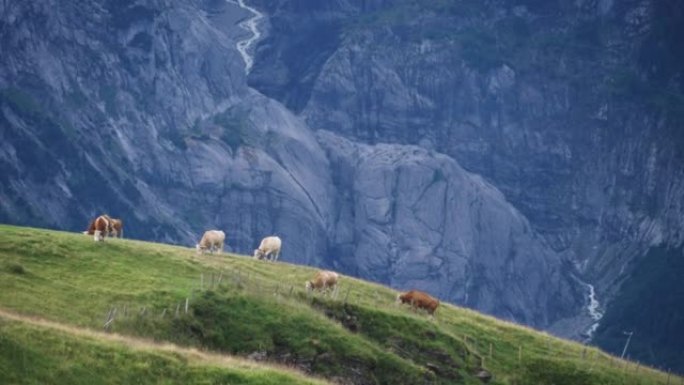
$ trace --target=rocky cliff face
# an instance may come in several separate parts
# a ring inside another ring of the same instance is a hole
[[[245,253],[256,247],[261,236],[278,231],[288,242],[293,260],[318,264],[325,256],[329,179],[325,155],[303,122],[280,105],[246,87],[244,62],[234,46],[248,34],[236,24],[250,15],[238,5],[222,1],[175,2],[171,1],[74,3],[45,1],[1,5],[3,59],[0,68],[2,147],[1,221],[81,230],[92,216],[104,212],[124,218],[128,236],[192,244],[205,228],[223,228],[229,234],[228,245]]]
[[[676,77],[677,59],[658,51],[641,61],[634,59],[653,39],[674,44],[658,26],[660,6],[652,3],[502,1],[422,4],[410,1],[277,1],[252,4],[267,16],[257,24],[264,36],[255,48],[245,43],[253,33],[239,26],[254,13],[240,3],[219,0],[99,2],[41,1],[0,5],[0,90],[1,164],[0,221],[81,230],[91,216],[104,211],[124,218],[129,236],[190,245],[207,228],[225,229],[231,250],[249,254],[263,236],[277,232],[284,240],[283,260],[325,266],[397,287],[425,289],[443,299],[574,337],[590,325],[585,279],[596,285],[599,299],[608,299],[630,271],[630,262],[653,244],[681,244],[684,185],[681,138],[676,129],[681,121],[681,78]],[[254,63],[247,77],[244,57],[254,55]]]
[[[631,263],[655,245],[680,245],[684,239],[683,211],[684,176],[681,127],[684,115],[681,107],[683,58],[674,41],[682,35],[682,7],[675,2],[621,2],[603,1],[555,2],[509,1],[420,4],[397,0],[368,11],[366,2],[351,2],[337,7],[337,13],[323,12],[328,19],[334,13],[340,31],[333,48],[327,47],[306,55],[325,55],[319,66],[289,50],[289,55],[278,50],[281,33],[275,29],[259,51],[261,59],[248,81],[255,87],[285,103],[315,129],[324,129],[360,142],[410,144],[445,154],[495,185],[562,259],[575,263],[582,278],[596,285],[599,298],[609,300],[630,273]],[[308,32],[311,16],[287,30],[301,40],[314,39]],[[285,88],[269,76],[274,72],[292,74],[305,70],[310,76],[289,79]],[[272,19],[291,20],[298,11],[281,5],[271,9]],[[555,331],[577,336],[561,323]]]
[[[581,296],[562,261],[534,231],[526,219],[505,198],[501,192],[478,176],[467,172],[450,157],[417,146],[388,144],[369,145],[356,143],[322,130],[317,134],[330,159],[337,193],[331,255],[333,265],[340,270],[402,288],[419,287],[440,297],[510,319],[544,325],[569,314]]]

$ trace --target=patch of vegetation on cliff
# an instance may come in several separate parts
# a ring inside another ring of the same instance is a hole
[[[225,143],[235,152],[239,147],[253,143],[255,139],[248,120],[248,111],[241,111],[229,110],[213,117],[213,122],[222,128],[220,139]]]
[[[34,169],[28,172],[33,174],[24,176],[39,179],[47,177],[52,177],[57,174],[60,168],[60,163],[45,161],[47,159],[55,159],[57,151],[72,154],[76,153],[74,144],[78,139],[75,129],[67,122],[60,119],[59,115],[50,110],[49,102],[41,100],[27,92],[16,88],[7,88],[0,90],[0,109],[5,107],[23,122],[25,127],[29,129],[33,135],[30,139],[23,134],[21,125],[17,128],[16,121],[10,122],[4,112],[0,111],[0,125],[5,125],[3,133],[3,140],[9,141],[15,149],[17,157],[26,165],[33,165]]]
[[[44,112],[39,106],[38,102],[29,94],[17,88],[10,87],[0,90],[0,101],[7,103],[17,112],[23,115],[34,116],[43,116]]]
[[[403,0],[394,2],[391,6],[386,7],[382,7],[377,11],[364,14],[354,20],[351,25],[355,27],[362,27],[374,25],[391,26],[395,26],[401,24],[411,24],[419,15],[430,14],[445,16],[474,16],[485,11],[488,7],[477,0],[462,0],[458,1],[448,0],[435,0],[427,2],[416,0]]]

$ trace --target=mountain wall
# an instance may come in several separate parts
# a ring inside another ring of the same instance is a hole
[[[622,1],[539,2],[535,1],[435,2],[428,4],[396,0],[374,8],[372,2],[340,2],[334,12],[311,4],[303,19],[299,8],[286,1],[262,4],[272,15],[272,26],[287,25],[287,33],[275,29],[257,51],[258,63],[248,80],[252,86],[281,101],[304,118],[311,128],[327,130],[359,142],[413,144],[449,156],[469,171],[484,177],[525,217],[553,251],[577,267],[577,278],[593,283],[601,300],[608,303],[631,272],[633,262],[658,245],[677,247],[684,239],[684,162],[682,126],[684,122],[682,103],[684,56],[675,42],[684,35],[682,5],[676,2]],[[311,33],[318,21],[332,19],[339,33],[322,45],[316,44],[320,36]],[[284,41],[308,41],[305,56]],[[580,338],[564,322],[553,330]],[[324,56],[315,62],[307,58]]]
[[[246,86],[243,60],[234,45],[248,34],[236,24],[250,14],[235,4],[225,2],[119,1],[86,3],[42,1],[38,2],[3,4],[0,12],[3,58],[0,69],[0,121],[3,143],[0,158],[2,173],[0,221],[76,230],[83,229],[90,218],[103,212],[124,218],[127,236],[192,245],[206,228],[225,228],[231,248],[245,252],[256,247],[261,236],[276,231],[282,233],[300,262],[319,263],[325,254],[328,173],[324,154],[303,123],[276,102],[269,101]]]
[[[224,229],[229,250],[250,254],[263,236],[276,233],[284,239],[283,260],[328,267],[402,288],[422,288],[443,299],[575,338],[584,338],[592,322],[587,282],[594,286],[603,310],[628,282],[636,263],[653,247],[681,246],[684,235],[682,58],[677,49],[682,7],[675,2],[625,1],[500,1],[418,2],[408,0],[256,1],[252,5],[266,17],[254,22],[262,35],[255,47],[245,43],[254,33],[245,24],[255,13],[238,2],[218,0],[160,0],[79,2],[43,0],[0,4],[0,179],[0,221],[79,231],[99,212],[124,218],[127,236],[192,245],[206,228]]]

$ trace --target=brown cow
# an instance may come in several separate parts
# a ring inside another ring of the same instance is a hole
[[[415,309],[424,309],[432,316],[439,305],[440,302],[426,293],[416,290],[412,290],[405,293],[400,293],[397,297],[397,303],[401,303],[403,304],[408,303]]]
[[[310,292],[310,291],[317,290],[324,292],[330,291],[334,294],[336,290],[339,279],[339,275],[335,272],[326,270],[317,272],[313,279],[306,282],[305,285],[306,290]]]
[[[107,214],[99,216],[90,222],[88,229],[83,233],[85,234],[94,236],[94,241],[104,241],[104,238],[110,234],[112,230],[111,223],[111,219]]]
[[[110,218],[110,231],[109,235],[112,237],[123,238],[123,223],[122,219]]]

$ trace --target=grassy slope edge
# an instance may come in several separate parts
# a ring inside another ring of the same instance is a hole
[[[175,384],[203,384],[212,383],[243,385],[322,384],[326,382],[309,378],[288,368],[272,367],[230,357],[207,353],[168,344],[157,344],[146,341],[66,326],[8,315],[5,311],[0,313],[0,382],[4,384],[107,384],[152,383]]]
[[[492,373],[496,384],[667,384],[667,374],[614,358],[594,348],[558,339],[546,334],[447,304],[439,308],[435,322],[394,304],[395,292],[389,288],[344,276],[337,297],[307,296],[302,284],[316,269],[282,263],[268,263],[230,254],[197,256],[188,248],[128,240],[112,240],[95,244],[90,237],[68,233],[0,225],[0,307],[76,326],[101,330],[108,319],[110,331],[263,360],[288,365],[338,382],[351,383],[456,383],[480,383],[476,376],[483,368]]]

